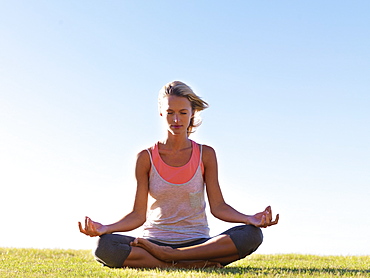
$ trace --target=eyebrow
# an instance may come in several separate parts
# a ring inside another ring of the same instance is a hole
[[[181,109],[178,111],[189,111],[189,109],[185,108]],[[168,109],[165,111],[174,111],[174,109]]]

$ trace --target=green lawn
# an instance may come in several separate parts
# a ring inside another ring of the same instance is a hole
[[[171,269],[164,270],[140,269],[112,269],[102,266],[94,261],[93,257],[90,251],[83,250],[31,249],[0,248],[0,277],[96,277],[197,277],[202,277],[206,278],[213,277],[295,277],[336,277],[340,276],[353,277],[370,277],[370,256],[322,256],[300,255],[293,254],[287,255],[261,255],[255,254],[232,264],[222,269],[185,270]]]

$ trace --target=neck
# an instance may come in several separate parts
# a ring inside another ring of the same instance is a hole
[[[191,142],[187,135],[183,136],[179,135],[174,135],[170,133],[167,136],[167,138],[161,142],[163,144],[169,148],[173,150],[178,150],[190,147],[191,146]]]

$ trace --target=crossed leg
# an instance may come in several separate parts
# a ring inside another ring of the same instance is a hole
[[[162,261],[156,258],[143,248],[137,247],[132,247],[130,254],[124,262],[122,267],[145,268],[167,268],[171,267],[178,268],[219,268],[223,266],[220,263],[211,261],[199,260],[168,262]]]
[[[109,267],[132,267],[163,268],[171,267],[186,268],[220,267],[228,264],[254,252],[263,241],[263,235],[260,228],[249,225],[241,225],[232,228],[220,235],[210,239],[202,244],[187,247],[175,248],[159,246],[147,240],[140,238],[135,238],[128,236],[113,234],[102,235],[98,241],[97,247],[94,253],[96,260]]]
[[[238,251],[229,235],[224,234],[213,238],[204,243],[198,245],[187,247],[173,249],[173,248],[165,246],[159,246],[145,239],[137,238],[130,245],[134,247],[139,247],[145,250],[157,259],[163,263],[174,262],[195,261],[193,260],[202,261],[209,261],[221,264],[227,264],[239,259]]]
[[[146,250],[140,247],[130,246],[135,239],[133,237],[115,234],[101,235],[97,243],[97,247],[94,252],[96,260],[106,266],[115,268],[120,267],[149,268],[166,268],[170,267],[181,268],[194,268],[217,267],[222,267],[221,264],[216,261],[206,260],[193,260],[175,261],[175,260],[168,262],[163,261],[155,257]]]

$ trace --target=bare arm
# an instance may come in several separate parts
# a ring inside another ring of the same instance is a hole
[[[263,212],[258,213],[254,215],[248,215],[241,213],[226,203],[223,197],[220,187],[218,179],[218,168],[216,155],[214,149],[208,146],[203,146],[203,160],[205,171],[205,180],[207,193],[211,211],[212,215],[219,219],[227,222],[248,224],[260,227],[266,227],[277,224],[279,218],[278,214],[273,222],[272,218],[272,214],[271,207],[268,206]]]
[[[79,228],[81,232],[89,236],[98,236],[103,234],[107,234],[117,232],[123,232],[133,230],[139,227],[144,223],[146,219],[146,215],[148,195],[149,175],[150,167],[150,159],[148,153],[144,150],[138,154],[135,173],[137,182],[137,187],[134,205],[132,211],[120,220],[112,224],[106,225],[93,221],[87,216],[85,220],[85,225],[83,228],[81,223],[79,221]]]

